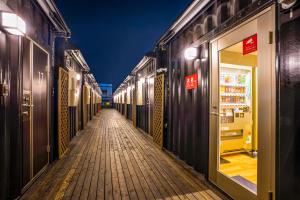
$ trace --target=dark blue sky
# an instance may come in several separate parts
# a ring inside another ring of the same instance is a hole
[[[72,37],[71,41],[80,48],[95,77],[99,83],[112,83],[115,89],[126,77],[143,56],[147,52],[153,49],[155,43],[166,30],[186,8],[193,0],[56,0],[58,6],[65,20],[72,32]]]

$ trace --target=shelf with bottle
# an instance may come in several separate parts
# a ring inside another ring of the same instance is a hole
[[[220,105],[223,107],[248,107],[250,106],[246,103],[221,103]]]
[[[246,92],[246,87],[236,86],[222,86],[221,84],[220,91],[221,95],[223,93],[231,93],[231,94],[235,93],[239,93],[241,94]]]
[[[224,96],[233,96],[244,97],[247,95],[244,93],[222,93],[219,95]]]
[[[243,96],[221,96],[221,103],[245,103],[245,97]]]

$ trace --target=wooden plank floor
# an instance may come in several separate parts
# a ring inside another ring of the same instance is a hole
[[[102,110],[100,114],[93,119],[89,124],[86,130],[83,131],[71,142],[70,149],[62,159],[51,164],[41,176],[21,198],[33,200],[38,199],[130,199],[187,199],[191,200],[196,199],[226,199],[205,181],[189,171],[182,165],[177,162],[163,151],[157,148],[150,138],[146,136],[132,126],[130,122],[114,110]]]

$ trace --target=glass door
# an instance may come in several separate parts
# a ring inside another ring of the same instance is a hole
[[[270,192],[274,191],[274,158],[275,152],[274,148],[275,134],[275,103],[276,99],[274,94],[276,94],[275,79],[274,43],[271,36],[274,32],[274,28],[275,12],[272,6],[247,22],[212,42],[211,45],[211,77],[210,140],[209,179],[228,194],[235,199],[251,200],[256,199],[269,199]]]

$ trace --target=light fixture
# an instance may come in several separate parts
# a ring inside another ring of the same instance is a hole
[[[141,84],[145,83],[145,78],[141,78],[140,80]]]
[[[5,12],[1,12],[1,24],[2,26],[8,33],[19,36],[24,36],[22,35],[26,34],[26,24],[24,20],[17,15],[13,13]]]
[[[198,52],[197,48],[193,47],[188,47],[190,48],[185,49],[184,54],[185,59],[189,60],[193,60],[198,56]]]
[[[76,75],[76,79],[79,81],[81,78],[81,76],[78,72]]]
[[[149,84],[154,84],[154,78],[149,78],[148,81]]]
[[[79,96],[79,92],[80,91],[76,90],[75,95],[77,98]]]
[[[280,3],[283,9],[289,9],[296,4],[297,0],[279,0],[278,2]]]

